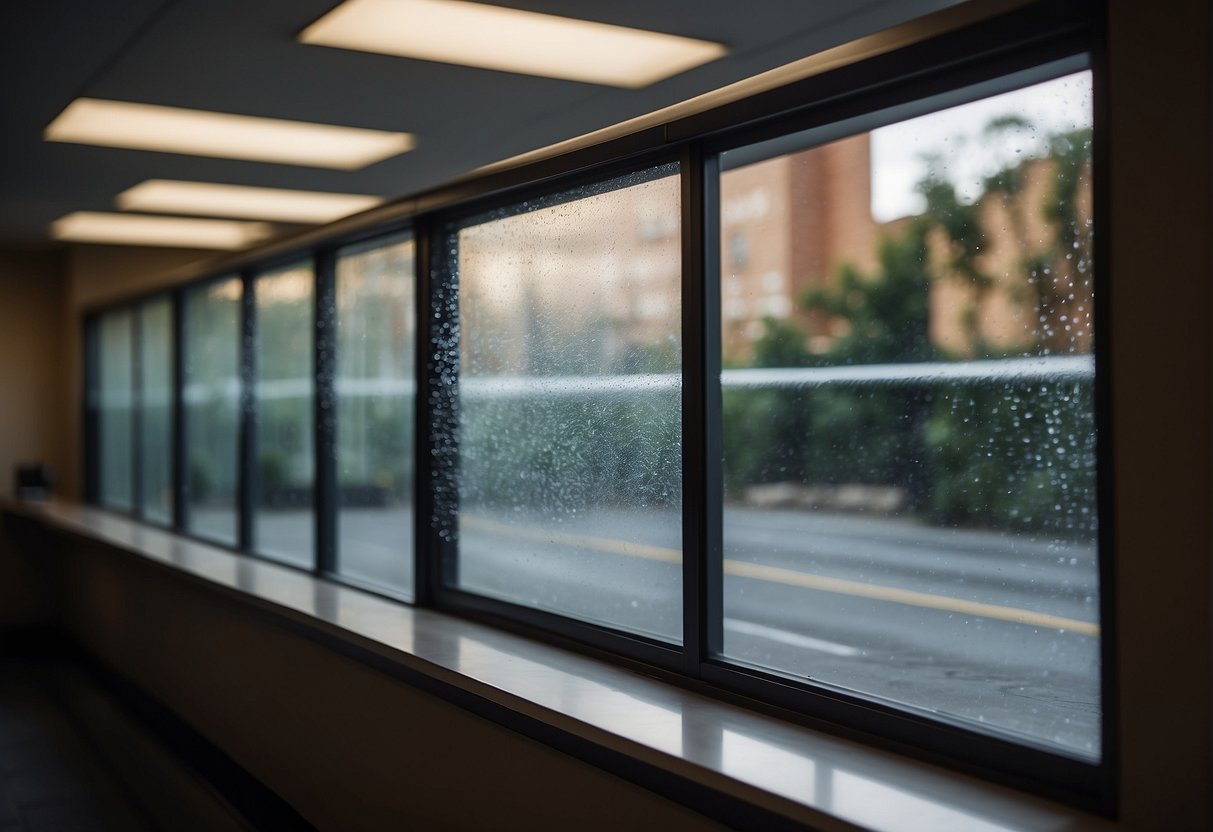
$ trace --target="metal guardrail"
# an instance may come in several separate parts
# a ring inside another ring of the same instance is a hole
[[[805,389],[830,385],[923,386],[951,382],[1071,382],[1092,380],[1095,370],[1094,356],[1088,355],[1014,358],[976,361],[932,362],[789,368],[731,369],[721,372],[722,389],[788,388]],[[477,400],[531,396],[590,396],[609,393],[643,393],[680,392],[682,384],[681,373],[660,374],[462,377],[459,382],[460,397]],[[371,379],[338,379],[336,393],[341,397],[414,396],[416,388],[413,380]],[[310,379],[284,379],[257,383],[256,396],[264,400],[286,399],[307,396],[313,391]],[[212,388],[191,384],[185,388],[186,403],[204,402]],[[233,379],[219,387],[221,394],[234,400],[238,394],[239,384]]]

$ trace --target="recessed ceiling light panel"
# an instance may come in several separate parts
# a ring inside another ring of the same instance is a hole
[[[73,101],[44,131],[45,140],[74,143],[349,170],[353,170],[412,149],[415,140],[408,134],[127,102],[82,98]]]
[[[242,249],[262,240],[272,233],[272,227],[265,223],[224,220],[150,216],[82,211],[67,215],[52,224],[52,238],[65,241],[132,245],[165,246],[230,250]]]
[[[301,33],[300,40],[307,43],[527,74],[638,89],[722,56],[727,50],[720,44],[674,35],[458,0],[347,0]]]
[[[124,210],[158,213],[245,218],[309,224],[327,223],[376,206],[383,201],[380,197],[372,196],[244,186],[212,183],[153,179],[144,182],[118,195],[115,201],[118,207]]]

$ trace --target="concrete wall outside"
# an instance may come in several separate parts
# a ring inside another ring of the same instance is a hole
[[[14,481],[13,470],[16,463],[38,461],[51,465],[61,476],[72,460],[65,438],[68,421],[65,409],[68,398],[67,373],[60,323],[63,296],[62,255],[51,251],[0,252],[0,495],[12,495]],[[54,616],[42,563],[19,555],[8,529],[0,526],[0,630],[33,626],[47,621]]]

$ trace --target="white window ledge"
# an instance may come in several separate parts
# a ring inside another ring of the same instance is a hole
[[[824,830],[879,830],[886,832],[994,832],[1115,829],[1112,822],[1023,793],[731,705],[592,658],[435,611],[412,607],[167,532],[100,510],[69,503],[32,504],[4,502],[3,509],[40,520],[57,529],[100,542],[186,574],[275,613],[335,643],[343,644],[400,668],[407,678],[429,679],[442,688],[463,693],[460,699],[517,715],[521,723],[542,725],[577,743],[711,791],[785,820]]]

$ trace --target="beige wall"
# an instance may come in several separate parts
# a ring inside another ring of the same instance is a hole
[[[62,469],[69,462],[68,451],[64,441],[67,369],[64,363],[65,351],[60,330],[60,311],[63,297],[62,258],[58,253],[0,253],[0,494],[11,494],[13,465],[19,461],[40,460]]]
[[[12,494],[14,464],[25,461],[42,461],[62,472],[71,461],[65,440],[67,396],[65,354],[60,334],[60,313],[63,298],[62,255],[52,252],[0,253],[0,495]],[[0,528],[0,629],[33,625],[46,621],[52,614],[42,572],[37,562],[13,556],[13,539],[7,528]]]

